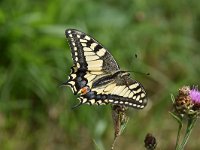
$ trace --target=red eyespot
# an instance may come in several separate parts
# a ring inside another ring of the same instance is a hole
[[[90,89],[90,88],[86,86],[81,89],[81,94],[84,95],[88,93]]]

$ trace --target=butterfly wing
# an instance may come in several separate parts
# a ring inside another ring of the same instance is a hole
[[[88,90],[88,92],[80,97],[79,100],[80,98],[81,103],[86,103],[91,105],[95,104],[100,105],[111,103],[112,104],[119,105],[123,105],[134,108],[141,109],[145,107],[147,103],[147,100],[146,93],[142,85],[138,82],[129,77],[128,73],[116,72],[115,74],[106,76],[94,81],[92,88]]]
[[[84,33],[74,29],[69,29],[65,31],[71,50],[73,60],[74,64],[79,70],[90,71],[94,71],[106,73],[110,73],[119,70],[119,66],[118,65],[111,54],[98,42],[96,40],[89,36]]]
[[[82,32],[79,31],[74,29],[69,29],[65,31],[70,47],[74,65],[71,69],[71,73],[69,77],[69,79],[66,84],[70,86],[74,94],[81,93],[81,91],[80,91],[83,87],[88,86],[91,88],[93,80],[111,73],[119,70],[119,67],[113,57],[101,44],[91,37]]]
[[[91,104],[97,104],[99,105],[111,103],[114,104],[119,104],[128,106],[136,108],[143,108],[146,104],[146,94],[144,89],[141,84],[134,80],[128,77],[126,73],[121,72],[118,65],[111,54],[98,42],[96,40],[82,32],[72,29],[68,29],[70,30],[66,30],[66,36],[68,40],[71,50],[74,65],[71,69],[71,74],[69,75],[69,79],[66,84],[70,86],[75,96],[78,92],[80,95],[79,99],[81,104],[84,103]]]

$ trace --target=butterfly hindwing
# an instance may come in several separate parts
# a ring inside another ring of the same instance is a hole
[[[110,103],[112,104],[123,105],[140,109],[145,107],[147,103],[146,94],[145,90],[144,89],[140,83],[130,78],[128,74],[123,75],[123,73],[119,72],[118,72],[113,75],[112,74],[113,79],[109,79],[104,83],[98,85],[88,90],[88,93],[80,96],[81,103],[87,103],[91,105],[94,104],[101,105]],[[102,80],[103,76],[102,78],[100,78],[95,82]],[[94,82],[93,85],[95,84]]]
[[[79,99],[81,104],[86,103],[91,105],[95,104],[99,105],[108,104],[114,104],[123,105],[140,109],[145,107],[147,101],[146,97],[146,93],[142,85],[138,82],[130,78],[128,73],[120,70],[118,65],[111,54],[100,44],[96,40],[82,32],[72,29],[68,29],[70,30],[66,30],[66,36],[70,45],[74,65],[71,69],[71,72],[68,80],[66,84],[70,86],[74,94],[79,94]]]

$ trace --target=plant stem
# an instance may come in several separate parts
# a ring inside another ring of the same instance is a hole
[[[177,135],[176,142],[175,150],[179,150],[179,144],[180,136],[180,132],[183,126],[182,120],[183,122],[183,117],[180,115],[176,115],[175,113],[171,112],[169,112],[171,116],[175,119],[176,119],[177,123],[178,121],[179,126]]]
[[[182,126],[183,126],[181,122],[179,122],[179,127],[177,136],[176,143],[175,150],[179,150],[178,149],[179,146],[178,146],[180,138],[180,132],[182,128]]]
[[[188,141],[190,135],[195,124],[197,120],[197,118],[189,118],[188,121],[186,132],[184,136],[183,140],[178,150],[183,150]]]

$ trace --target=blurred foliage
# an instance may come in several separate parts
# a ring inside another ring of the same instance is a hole
[[[175,0],[171,1],[159,0],[153,0],[149,1],[141,0],[127,0],[123,1],[109,0],[105,1],[79,0],[48,0],[44,1],[16,0],[2,0],[0,3],[0,150],[23,150],[27,149],[32,150],[54,150],[79,149],[83,150],[94,149],[109,149],[112,143],[114,131],[111,116],[111,111],[110,106],[82,106],[74,111],[70,108],[78,102],[71,92],[69,88],[60,87],[60,84],[66,80],[72,65],[70,50],[65,38],[64,31],[68,28],[75,28],[85,32],[91,35],[109,49],[123,70],[131,70],[137,72],[150,73],[150,77],[136,73],[131,73],[135,78],[142,83],[147,90],[149,97],[148,107],[141,111],[131,110],[129,114],[130,118],[129,122],[125,131],[118,141],[115,149],[143,149],[143,141],[147,132],[151,132],[157,137],[158,143],[158,148],[165,149],[171,149],[175,146],[176,133],[177,129],[176,122],[167,114],[171,107],[170,94],[177,90],[181,85],[200,85],[199,75],[200,73],[200,2],[197,0]],[[190,140],[187,149],[199,149],[200,144],[194,140]],[[200,129],[194,128],[197,132],[192,135],[191,139],[198,139]],[[137,53],[138,59],[134,58]]]

